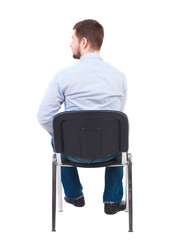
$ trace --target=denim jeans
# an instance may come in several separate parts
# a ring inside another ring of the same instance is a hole
[[[123,167],[106,167],[105,172],[105,187],[103,197],[103,202],[109,202],[120,203],[122,199],[123,195],[123,186],[122,182],[123,176]],[[70,200],[76,199],[82,195],[83,195],[83,191],[82,193],[83,188],[79,178],[78,169],[75,167],[61,167],[61,178],[65,194],[66,197]],[[87,163],[89,161],[86,159],[81,159],[71,156],[67,154],[61,154],[61,156],[72,161],[77,162],[83,162]],[[122,153],[117,153],[115,154],[101,159],[93,160],[90,162],[100,162],[107,161],[121,154]],[[51,142],[53,147],[53,137]]]

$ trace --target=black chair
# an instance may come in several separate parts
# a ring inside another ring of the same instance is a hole
[[[63,211],[62,200],[61,169],[61,166],[71,166],[91,168],[92,167],[104,167],[108,166],[112,167],[121,166],[126,166],[125,197],[126,207],[129,217],[129,232],[133,232],[132,211],[132,168],[131,155],[128,151],[128,134],[129,130],[127,117],[124,113],[116,111],[94,111],[75,111],[59,113],[55,116],[53,121],[54,141],[54,150],[52,166],[52,231],[55,231],[56,205],[56,189],[58,192],[58,210]],[[77,163],[65,159],[61,157],[61,153],[69,154],[81,158],[90,160],[87,164],[81,163]],[[122,155],[106,162],[92,164],[91,159],[97,159],[114,154],[117,152],[122,152]],[[57,182],[56,179],[56,174],[57,176]],[[56,181],[57,183],[57,189],[56,186]]]

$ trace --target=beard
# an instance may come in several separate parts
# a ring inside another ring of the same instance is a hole
[[[80,59],[81,56],[80,49],[77,49],[76,53],[73,53],[73,58],[76,59]]]

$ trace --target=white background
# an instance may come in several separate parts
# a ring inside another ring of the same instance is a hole
[[[2,0],[0,4],[0,119],[0,209],[0,231],[1,239],[21,238],[26,240],[32,238],[45,239],[91,239],[95,238],[120,239],[141,239],[148,237],[160,237],[165,234],[164,239],[169,239],[169,166],[169,154],[170,118],[169,114],[170,48],[170,37],[169,33],[170,25],[169,5],[168,1],[136,0],[87,1],[67,0],[45,0],[14,1]],[[57,214],[57,233],[51,233],[51,162],[52,150],[50,144],[50,137],[39,125],[36,118],[38,108],[45,90],[49,82],[58,70],[76,62],[72,57],[70,46],[73,25],[77,22],[88,18],[97,19],[105,28],[105,37],[101,54],[104,60],[111,63],[125,73],[128,81],[128,97],[125,112],[129,117],[130,125],[130,151],[133,157],[134,233],[128,233],[128,214],[123,212],[113,216],[104,215],[102,199],[104,184],[104,169],[80,169],[80,178],[84,188],[86,203],[84,208],[78,209],[64,203],[64,212]]]

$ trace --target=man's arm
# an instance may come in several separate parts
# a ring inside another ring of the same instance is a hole
[[[127,98],[127,87],[126,90],[124,92],[124,97],[122,105],[122,111],[124,111],[125,106]]]
[[[40,105],[39,110],[37,116],[39,122],[42,127],[52,136],[53,136],[53,132],[52,125],[53,119],[56,114],[59,110],[61,106],[64,101],[64,96],[61,89],[59,78],[59,74],[57,74],[50,83],[47,89]]]
[[[124,110],[127,98],[127,82],[126,77],[124,74],[123,81],[124,95],[122,104],[122,108],[121,110],[123,113]]]

